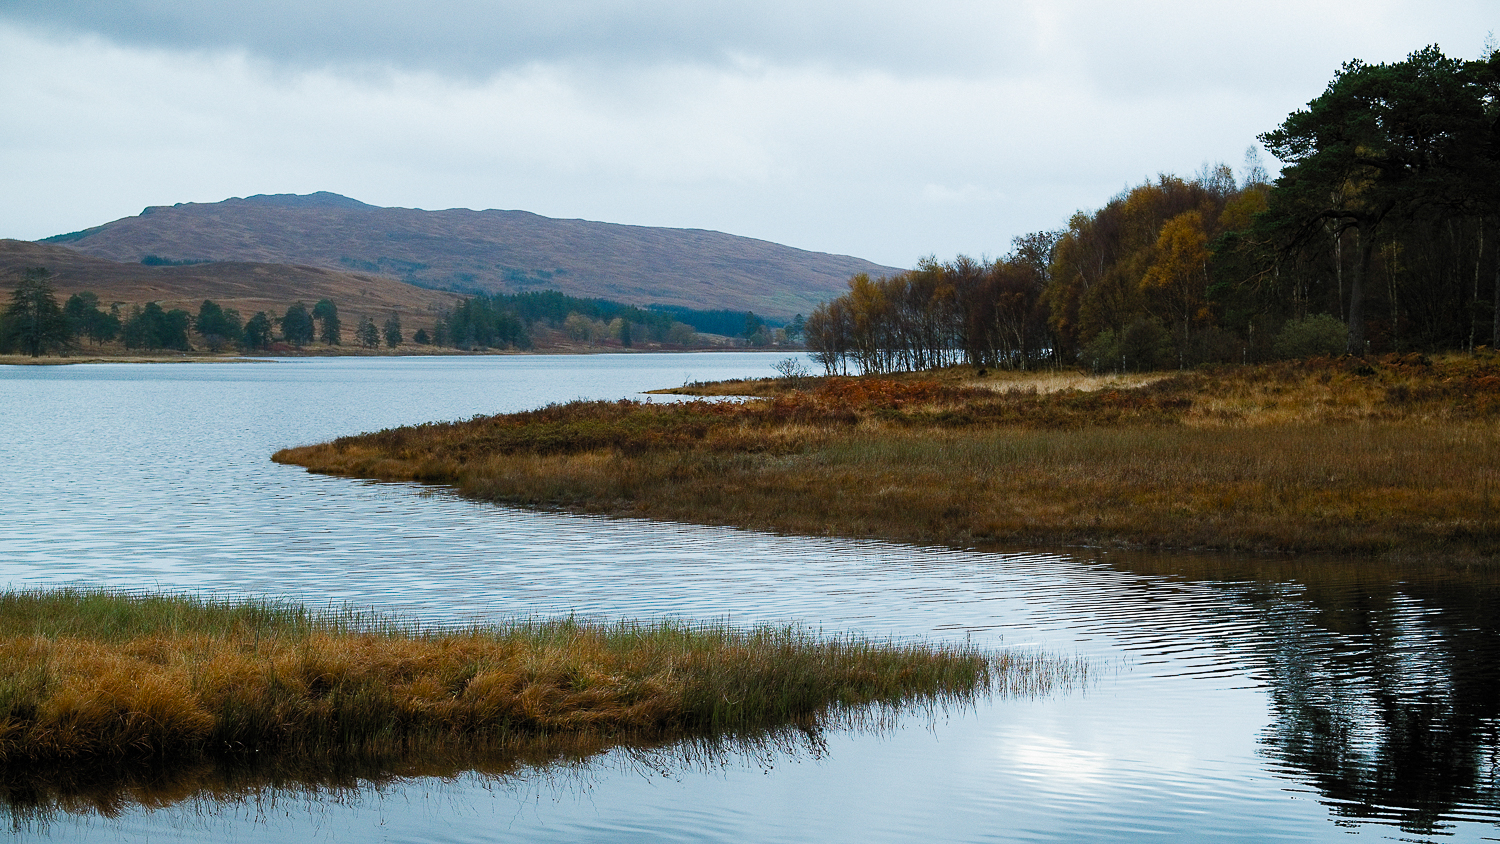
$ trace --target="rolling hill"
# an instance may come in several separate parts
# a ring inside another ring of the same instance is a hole
[[[898,270],[854,258],[813,252],[713,231],[646,227],[544,217],[520,211],[450,209],[442,211],[379,207],[327,192],[304,195],[269,195],[147,208],[139,215],[43,241],[119,262],[138,262],[150,255],[176,261],[197,259],[298,265],[345,273],[380,275],[431,289],[494,293],[554,289],[579,297],[598,297],[639,305],[656,303],[697,308],[727,308],[783,318],[810,312],[816,304],[844,291],[847,278],[857,273],[888,274]]]

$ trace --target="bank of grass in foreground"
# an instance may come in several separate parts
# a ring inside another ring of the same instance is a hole
[[[565,620],[434,631],[346,612],[316,612],[291,604],[63,590],[0,593],[0,765],[132,759],[185,760],[263,753],[288,758],[402,758],[425,753],[480,753],[541,736],[579,735],[594,741],[656,741],[793,726],[815,729],[829,712],[872,704],[960,703],[986,692],[1040,693],[1076,677],[1081,667],[1044,658],[983,653],[969,647],[879,642],[848,636],[826,637],[789,627],[738,628],[670,622],[594,624]]]
[[[766,395],[740,403],[575,402],[527,412],[394,429],[278,452],[273,459],[330,474],[450,484],[472,497],[506,503],[801,533],[869,537],[953,546],[1028,543],[1349,554],[1388,558],[1494,562],[1500,555],[1500,369],[1494,358],[1430,359],[1413,355],[1376,360],[1338,359],[1121,378],[1063,373],[982,373],[965,367],[929,375],[746,382],[730,389]],[[721,392],[711,385],[679,390]]]

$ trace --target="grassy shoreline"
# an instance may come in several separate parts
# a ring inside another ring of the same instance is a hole
[[[591,624],[570,619],[432,630],[351,612],[314,612],[296,605],[261,601],[208,601],[173,595],[137,595],[68,590],[0,593],[0,767],[138,762],[190,764],[212,759],[351,760],[472,757],[547,738],[566,737],[579,747],[665,741],[694,736],[747,734],[789,726],[812,729],[839,712],[867,706],[965,702],[985,693],[1043,692],[1073,669],[1033,657],[983,653],[968,647],[878,642],[851,636],[828,637],[789,627],[740,628],[672,622]]]
[[[512,504],[800,533],[877,538],[956,547],[1016,543],[1355,555],[1396,560],[1440,559],[1489,564],[1500,558],[1500,369],[1495,359],[1406,357],[1370,361],[1343,359],[1121,378],[1062,373],[979,373],[966,368],[898,378],[806,378],[799,388],[780,380],[679,388],[672,392],[760,392],[766,397],[739,403],[577,402],[521,413],[389,430],[278,452],[272,459],[332,475],[449,484],[470,497]]]

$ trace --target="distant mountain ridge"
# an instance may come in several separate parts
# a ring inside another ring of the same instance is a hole
[[[855,258],[808,251],[714,231],[637,226],[546,217],[522,211],[452,209],[439,211],[374,206],[331,192],[304,195],[280,194],[146,208],[140,215],[42,240],[114,261],[137,262],[149,256],[178,261],[196,259],[299,265],[386,276],[428,288],[468,292],[511,293],[552,288],[577,297],[599,297],[640,305],[656,303],[697,308],[727,308],[783,318],[811,311],[816,304],[844,291],[847,279],[856,273],[889,274],[900,270]]]

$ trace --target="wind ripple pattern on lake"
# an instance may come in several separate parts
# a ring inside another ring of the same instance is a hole
[[[832,632],[964,641],[1087,656],[1095,679],[1087,691],[1052,698],[989,700],[971,712],[906,716],[893,734],[832,736],[822,759],[762,758],[647,776],[628,754],[613,752],[575,773],[502,786],[475,778],[413,782],[330,797],[269,796],[262,801],[129,811],[117,820],[69,816],[28,834],[58,840],[112,840],[137,834],[170,840],[487,840],[500,832],[531,840],[908,841],[1221,839],[1345,840],[1350,834],[1475,840],[1496,834],[1496,628],[1492,587],[1437,573],[1404,581],[1328,565],[1277,576],[1196,559],[1124,554],[958,551],[514,510],[466,501],[441,490],[317,476],[267,460],[274,449],[382,427],[519,409],[580,397],[615,398],[686,381],[766,374],[781,354],[288,360],[269,363],[0,368],[0,403],[8,426],[0,444],[0,576],[12,589],[64,584],[291,597],[315,605],[350,602],[442,623],[516,615],[791,621]]]

